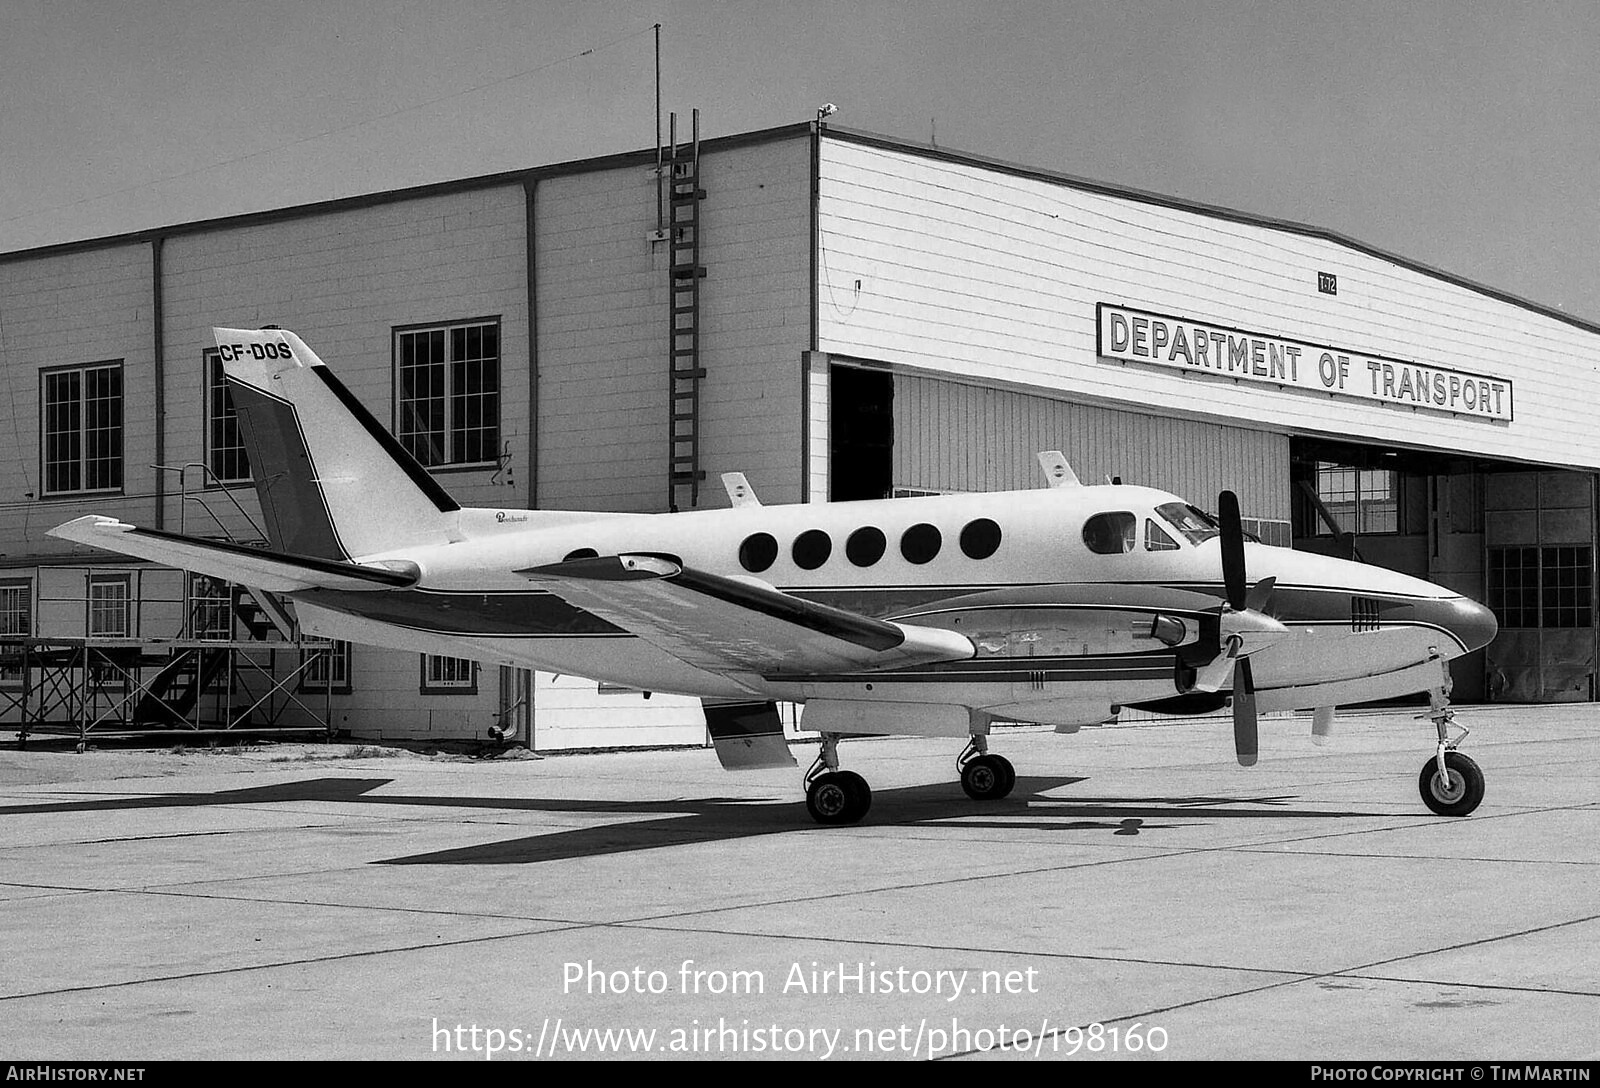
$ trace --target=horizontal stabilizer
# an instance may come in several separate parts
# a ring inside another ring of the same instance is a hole
[[[48,535],[276,593],[313,589],[369,591],[403,588],[416,584],[421,572],[415,565],[400,563],[384,567],[361,565],[185,536],[161,530],[142,528],[102,515],[88,515],[50,529]]]
[[[625,630],[692,665],[723,674],[745,672],[754,676],[895,668],[938,661],[966,660],[976,652],[967,637],[939,628],[885,621],[798,598],[754,579],[731,578],[688,568],[673,558],[643,554],[624,554],[563,562],[517,571],[554,595]]]

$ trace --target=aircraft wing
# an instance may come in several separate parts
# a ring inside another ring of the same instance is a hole
[[[102,515],[86,515],[49,530],[48,535],[196,572],[269,592],[284,593],[316,588],[367,591],[403,588],[416,584],[420,572],[414,567],[408,570],[361,565],[185,536],[161,530],[142,528]]]
[[[636,553],[561,562],[517,571],[547,591],[635,635],[696,667],[736,677],[887,669],[932,662],[972,658],[975,648],[965,636],[938,628],[880,620],[797,598],[763,583],[720,576],[689,568],[670,558]]]

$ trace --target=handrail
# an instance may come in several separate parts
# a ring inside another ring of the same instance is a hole
[[[208,482],[215,486],[204,490],[214,489],[222,491],[241,516],[255,531],[259,539],[267,540],[267,533],[208,464],[201,462],[188,462],[180,465],[151,465],[158,471],[177,471],[180,475],[180,532],[186,532],[187,501],[197,501],[210,516],[230,542],[240,543],[227,526],[206,501],[203,494],[190,495],[187,483],[187,470],[194,467],[201,471],[203,485]]]

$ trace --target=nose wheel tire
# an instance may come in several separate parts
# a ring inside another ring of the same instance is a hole
[[[1438,760],[1435,756],[1425,764],[1419,776],[1419,790],[1423,801],[1432,812],[1445,816],[1465,816],[1475,810],[1482,801],[1485,788],[1483,773],[1475,761],[1460,752],[1448,751],[1445,755],[1445,776],[1438,775]]]
[[[998,800],[1008,795],[1015,785],[1016,773],[1010,761],[999,755],[985,754],[973,758],[964,765],[961,772],[961,784],[968,796],[975,800]]]
[[[806,800],[808,811],[817,822],[829,825],[851,824],[860,821],[870,809],[872,798],[870,787],[860,775],[850,771],[834,771],[817,776],[807,787]]]

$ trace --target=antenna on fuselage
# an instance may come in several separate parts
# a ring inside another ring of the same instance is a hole
[[[1046,477],[1049,488],[1055,488],[1081,486],[1081,482],[1062,452],[1058,450],[1038,452],[1037,457]]]
[[[721,479],[726,490],[731,504],[734,508],[758,506],[762,505],[742,471],[721,474]]]

